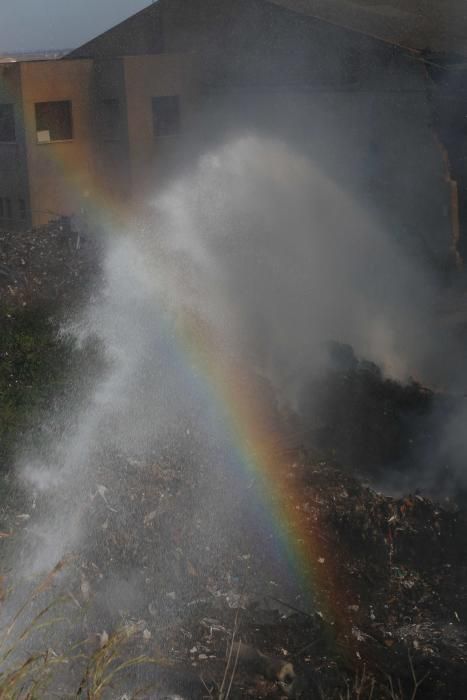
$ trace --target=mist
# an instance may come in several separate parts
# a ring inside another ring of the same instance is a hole
[[[404,379],[425,367],[430,346],[420,347],[420,337],[428,337],[433,319],[429,313],[436,294],[435,276],[407,256],[405,250],[343,190],[323,173],[319,166],[290,148],[283,142],[248,134],[201,158],[194,173],[183,177],[154,203],[155,218],[169,221],[155,237],[166,236],[166,244],[191,260],[199,313],[215,324],[230,316],[236,319],[235,335],[237,343],[253,355],[260,371],[269,371],[282,392],[293,390],[320,361],[320,349],[326,341],[335,339],[352,345],[357,352],[378,363],[392,376]],[[213,296],[218,308],[210,309]]]
[[[309,417],[303,411],[303,390],[333,371],[328,342],[351,346],[355,357],[378,365],[382,378],[404,384],[414,377],[427,384],[450,387],[463,371],[462,356],[454,334],[439,334],[438,302],[443,288],[438,271],[427,259],[409,254],[406,244],[365,203],[357,161],[353,186],[345,190],[341,181],[331,178],[332,167],[279,129],[261,129],[251,124],[207,135],[206,121],[204,136],[185,143],[163,183],[148,199],[148,213],[130,228],[104,232],[101,285],[83,309],[64,322],[61,332],[82,348],[90,343],[100,348],[105,365],[84,400],[69,399],[59,426],[45,416],[44,432],[51,438],[33,450],[18,451],[16,474],[31,516],[11,566],[18,589],[4,613],[8,616],[33,582],[72,556],[80,562],[62,574],[60,586],[87,605],[86,619],[73,632],[71,641],[78,642],[92,630],[111,630],[128,619],[140,621],[141,629],[173,623],[197,595],[196,570],[207,571],[218,587],[213,595],[224,597],[234,608],[239,595],[229,572],[232,567],[260,599],[277,594],[274,581],[284,574],[284,598],[296,599],[304,592],[290,574],[287,553],[274,544],[269,514],[253,477],[246,473],[236,444],[230,406],[223,403],[217,386],[216,355],[236,370],[226,380],[244,383],[251,395],[264,393],[259,404],[278,414],[277,429],[286,434],[289,423],[281,418],[292,415],[301,440],[307,434]],[[450,413],[429,414],[440,440],[434,459],[422,449],[403,480],[389,469],[372,483],[392,493],[418,485],[430,489],[439,485],[440,464],[466,448],[462,436],[463,414],[456,406]],[[266,589],[249,563],[249,553],[226,565],[237,548],[244,552],[255,551],[270,589]],[[456,484],[464,484],[463,464],[456,459]],[[190,348],[189,334],[196,328],[197,353]],[[447,367],[444,357],[448,348],[453,360]],[[188,573],[183,567],[184,556],[189,557]]]
[[[24,571],[47,571],[67,553],[93,540],[95,523],[89,514],[97,500],[105,508],[124,508],[125,481],[120,469],[111,462],[157,459],[168,444],[180,456],[194,439],[199,460],[211,464],[195,510],[205,511],[208,503],[214,519],[242,502],[242,487],[230,506],[218,504],[218,487],[223,478],[229,479],[229,467],[218,463],[219,455],[229,454],[229,438],[209,389],[209,369],[203,378],[180,333],[180,318],[189,316],[216,333],[222,347],[253,376],[264,377],[273,387],[279,404],[294,407],[306,381],[327,371],[327,341],[334,340],[352,345],[356,354],[380,365],[386,375],[404,381],[415,373],[439,372],[433,361],[440,349],[431,310],[437,291],[434,274],[411,261],[402,249],[354,200],[321,172],[319,166],[280,140],[249,132],[209,149],[151,200],[152,221],[130,231],[108,231],[103,266],[103,287],[84,312],[62,329],[82,344],[97,339],[105,353],[107,369],[84,405],[69,406],[66,428],[40,455],[22,455],[17,472],[38,503],[34,543],[26,548],[23,559]]]

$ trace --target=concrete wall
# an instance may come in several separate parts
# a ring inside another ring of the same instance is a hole
[[[112,201],[120,205],[128,203],[131,196],[131,175],[128,130],[128,106],[125,85],[125,75],[123,59],[95,59],[93,67],[91,83],[93,159],[98,188],[102,197],[112,206]],[[119,122],[116,133],[110,134],[106,131],[104,105],[104,100],[117,100],[119,109]]]
[[[33,225],[38,225],[46,222],[56,215],[69,215],[79,212],[87,206],[95,187],[94,152],[90,90],[93,66],[92,61],[54,61],[21,63],[22,92],[26,135],[27,159],[30,187],[30,199]],[[71,140],[46,143],[38,143],[36,128],[35,106],[36,102],[50,102],[55,101],[72,101],[73,136]]]
[[[130,209],[130,200],[141,203],[160,181],[169,167],[177,136],[156,139],[153,130],[152,97],[178,95],[180,99],[182,122],[194,107],[197,82],[194,78],[195,65],[186,56],[172,55],[139,56],[113,59],[45,61],[16,64],[11,69],[11,91],[16,104],[18,124],[18,144],[0,144],[4,156],[0,162],[0,180],[6,195],[16,202],[20,196],[28,199],[28,225],[40,225],[59,215],[78,215],[82,212],[98,216],[113,208]],[[35,107],[37,102],[66,101],[72,103],[73,139],[38,143],[36,124]],[[102,130],[103,100],[119,101],[121,120],[117,138],[108,139]]]
[[[338,188],[370,213],[377,227],[399,242],[408,254],[427,257],[441,265],[448,261],[454,233],[449,185],[446,181],[444,159],[431,126],[431,105],[425,91],[393,91],[385,88],[384,82],[379,91],[316,91],[293,88],[259,92],[251,89],[220,91],[206,98],[184,130],[185,150],[193,161],[204,152],[246,134],[253,134],[287,143],[292,150],[309,158],[314,168],[336,184]]]
[[[128,108],[128,126],[132,195],[136,202],[143,201],[155,191],[157,186],[167,174],[171,167],[171,161],[177,150],[178,135],[159,138],[155,138],[153,127],[152,106],[152,97],[178,95],[180,100],[181,120],[181,128],[182,134],[196,107],[198,82],[196,78],[197,70],[196,64],[189,56],[173,54],[157,56],[135,57],[124,57],[125,82]]]
[[[15,121],[16,141],[12,143],[0,143],[0,198],[10,198],[13,218],[0,220],[0,229],[4,226],[8,228],[27,228],[31,223],[26,151],[24,119],[21,94],[21,73],[19,64],[2,64],[0,68],[0,103],[13,104],[15,111]],[[24,201],[26,208],[26,218],[22,220],[19,202],[20,198]]]

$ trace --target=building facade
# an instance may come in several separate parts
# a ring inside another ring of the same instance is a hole
[[[181,55],[149,55],[137,57],[131,56],[100,60],[83,59],[13,63],[0,67],[0,218],[6,226],[18,228],[40,225],[60,216],[71,216],[91,207],[94,199],[129,205],[133,197],[143,197],[155,160],[164,161],[164,152],[181,130],[181,115],[193,92],[190,67]]]
[[[420,56],[370,37],[281,7],[267,0],[161,0],[61,59],[0,65],[0,224],[19,228],[43,223],[58,215],[70,215],[91,209],[99,201],[124,208],[141,206],[167,175],[171,161],[189,159],[233,133],[254,129],[281,139],[308,155],[326,174],[373,211],[385,227],[435,256],[454,254],[460,235],[459,208],[446,154],[433,127],[432,84]]]

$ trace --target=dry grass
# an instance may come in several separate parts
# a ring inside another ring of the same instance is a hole
[[[52,639],[61,639],[66,643],[66,624],[71,631],[72,622],[66,607],[76,601],[71,594],[55,598],[42,608],[39,604],[41,596],[49,592],[58,575],[68,562],[62,561],[33,590],[0,632],[0,700],[41,700],[45,698],[74,698],[78,700],[104,700],[123,696],[126,686],[135,684],[128,676],[140,666],[151,665],[167,669],[173,665],[166,659],[152,657],[145,654],[133,655],[134,647],[140,648],[142,626],[137,624],[128,625],[110,635],[95,635],[93,642],[87,641],[68,647],[66,652],[57,652],[45,645]],[[387,700],[416,700],[420,687],[428,677],[417,678],[412,657],[407,653],[413,688],[404,692],[401,683],[395,683],[389,675],[384,690],[364,666],[356,675],[345,691],[336,691],[329,695],[321,694],[320,700],[376,700],[383,697]],[[237,675],[240,648],[238,610],[237,612],[222,680],[219,688],[210,690],[206,685],[206,697],[212,700],[230,700]],[[130,691],[133,699],[145,697],[156,688],[150,687]],[[40,651],[34,650],[38,646],[42,647]],[[73,683],[73,678],[77,679],[74,688]],[[78,607],[80,616],[83,611]]]
[[[228,700],[230,696],[237,671],[240,649],[240,644],[236,644],[238,650],[234,653],[236,639],[238,634],[238,625],[239,609],[237,609],[232,636],[228,651],[225,669],[221,685],[218,693],[216,697],[219,700]]]
[[[39,613],[33,614],[32,609],[39,596],[49,590],[57,576],[68,563],[64,560],[57,565],[32,591],[7,624],[0,632],[0,700],[31,700],[42,697],[56,667],[68,663],[64,657],[50,649],[38,652],[31,652],[30,647],[34,636],[43,633],[49,628],[55,627],[66,620],[65,616],[53,613],[66,602],[66,598],[58,598],[41,609]],[[24,617],[32,617],[29,622],[23,623]]]
[[[146,655],[132,656],[128,648],[130,642],[135,640],[141,630],[135,625],[126,626],[107,637],[95,652],[86,652],[81,650],[87,643],[74,646],[67,654],[58,654],[49,649],[40,653],[29,652],[21,655],[21,645],[27,643],[33,635],[43,630],[46,625],[52,627],[62,621],[64,618],[52,618],[43,624],[38,624],[38,617],[46,615],[50,610],[50,606],[28,626],[13,645],[9,646],[6,652],[0,656],[0,666],[8,669],[0,674],[0,700],[38,700],[45,697],[76,698],[86,698],[86,700],[101,700],[115,697],[125,672],[144,664],[150,664],[168,667],[169,663],[162,659],[156,659]],[[76,691],[56,690],[57,680],[60,676],[60,667],[72,668],[76,670],[82,668],[82,678]],[[137,697],[140,691],[132,691],[132,697]],[[15,659],[12,664],[8,663],[9,658]]]
[[[100,700],[115,697],[116,687],[126,672],[145,663],[166,667],[170,665],[166,660],[153,658],[145,655],[132,656],[129,645],[140,637],[141,628],[137,625],[128,625],[110,635],[101,635],[99,646],[94,641],[90,651],[88,640],[67,648],[66,653],[57,652],[46,645],[54,637],[66,640],[67,634],[63,632],[63,625],[71,626],[70,614],[66,614],[72,601],[76,602],[71,595],[54,598],[52,602],[40,607],[40,597],[49,591],[58,575],[69,562],[64,560],[57,565],[30,593],[0,632],[0,700],[38,700],[48,697]],[[58,690],[64,670],[69,677],[82,677],[78,687],[74,690]],[[37,646],[41,647],[42,651],[34,651]],[[133,691],[133,697],[138,697],[138,692]],[[1,602],[6,603],[7,594]],[[33,611],[39,607],[40,612]]]
[[[86,661],[86,669],[76,696],[90,700],[101,700],[105,697],[114,697],[113,693],[116,691],[116,685],[124,673],[139,666],[150,664],[160,667],[167,667],[171,664],[163,658],[156,659],[143,654],[135,657],[128,656],[128,645],[141,631],[138,625],[129,625],[114,633],[101,643],[101,647],[92,654]],[[137,691],[132,691],[133,698],[145,690],[144,689]],[[112,692],[110,696],[107,691]]]
[[[349,686],[344,694],[340,693],[337,700],[377,700],[381,695],[381,689],[377,687],[376,679],[368,673],[365,664],[361,671],[356,673],[353,684]],[[411,674],[412,684],[412,690],[404,692],[400,681],[395,682],[391,676],[387,675],[387,684],[384,690],[384,698],[388,700],[416,700],[420,688],[427,678],[428,674],[419,679],[416,674],[410,650],[408,650],[408,660]],[[321,699],[326,700],[326,698]]]

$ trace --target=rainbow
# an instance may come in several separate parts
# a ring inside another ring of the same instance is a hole
[[[189,314],[182,316],[179,322],[178,339],[196,371],[200,372],[208,391],[210,401],[218,408],[224,422],[231,446],[234,450],[245,480],[252,481],[256,486],[256,495],[263,506],[283,561],[290,570],[301,589],[306,610],[317,610],[334,638],[345,639],[348,647],[351,642],[347,595],[338,586],[336,552],[331,551],[325,531],[308,510],[303,509],[303,483],[294,477],[287,440],[268,404],[247,367],[231,354],[221,338],[203,322]]]
[[[221,338],[215,336],[215,332],[190,314],[181,314],[176,324],[177,328],[176,342],[184,363],[196,377],[201,377],[207,391],[209,401],[222,417],[230,444],[245,480],[253,481],[256,486],[256,496],[269,521],[269,527],[286,565],[304,593],[305,605],[319,610],[333,637],[345,638],[351,644],[347,599],[338,582],[337,553],[330,550],[324,527],[302,508],[303,502],[302,486],[298,479],[286,479],[285,474],[291,467],[286,457],[288,449],[285,437],[271,418],[271,412],[260,392],[256,391],[247,367],[230,355]],[[58,150],[51,148],[46,151],[60,171],[68,188],[88,192],[88,214],[91,219],[109,227],[123,228],[136,218],[127,205],[117,201],[102,190],[95,180],[78,169],[75,161],[67,156],[67,149]],[[25,128],[34,130],[34,124],[27,123]]]

